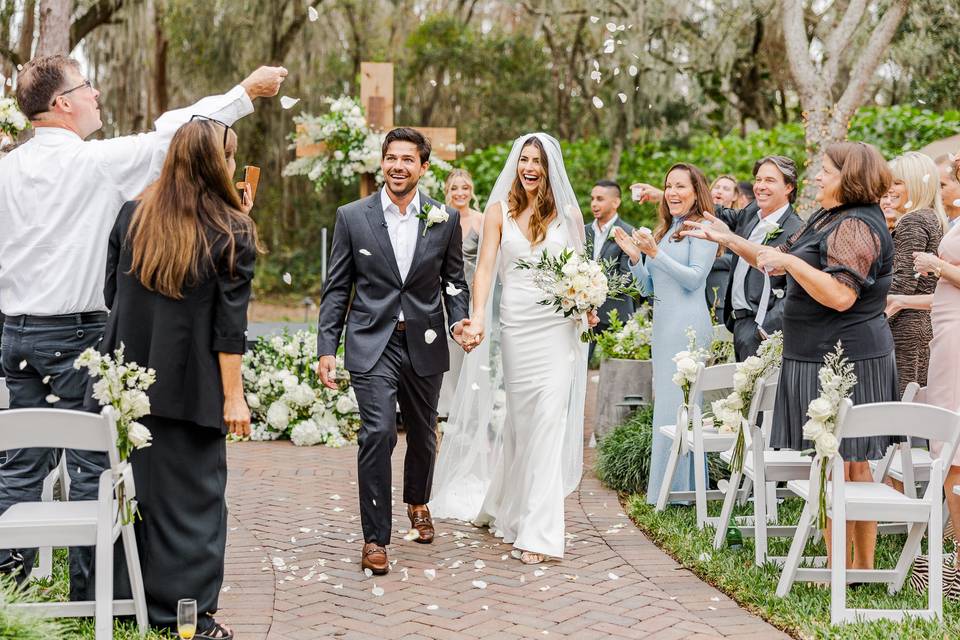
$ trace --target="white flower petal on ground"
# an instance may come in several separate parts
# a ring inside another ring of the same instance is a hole
[[[408,581],[409,577],[409,570],[405,567],[400,569],[400,571],[402,575],[401,582],[405,582]]]
[[[431,344],[435,341],[437,337],[437,333],[432,329],[427,329],[424,333],[424,339],[427,344]]]
[[[426,607],[427,610],[434,611],[439,609],[439,606],[435,604],[431,604]]]
[[[544,592],[550,589],[550,585],[546,585],[542,587],[541,586],[539,590],[542,592]]]
[[[483,569],[486,566],[484,561],[482,560],[476,560],[474,564],[475,568],[479,570],[479,569]]]
[[[316,8],[312,7],[308,7],[308,18],[310,22],[316,22],[319,18],[319,14]]]
[[[602,100],[599,97],[595,96],[592,99],[592,103],[595,108],[599,109],[603,108],[604,104]]]
[[[619,579],[620,576],[612,572],[608,573],[608,578],[611,580],[615,580]]]
[[[434,569],[424,569],[423,572],[424,575],[428,580],[433,581],[436,577],[436,570]]]
[[[541,569],[538,569],[534,571],[533,575],[536,577],[541,577],[545,575],[545,571]]]
[[[463,565],[462,561],[458,560],[454,562],[448,567],[452,570],[458,568]]]
[[[335,507],[331,510],[338,513],[343,511],[343,508],[337,507]]]
[[[383,588],[380,587],[375,585],[372,589],[371,591],[372,595],[376,597],[380,597],[384,595],[385,592]]]
[[[407,541],[413,541],[419,539],[420,535],[419,531],[415,529],[411,529],[407,534],[403,536],[403,539]]]
[[[475,580],[471,583],[475,588],[482,589],[486,589],[487,585],[488,584],[484,581],[480,580]]]
[[[292,285],[292,277],[290,273],[289,272],[285,272],[282,277],[283,282],[288,285]]]
[[[291,108],[297,104],[301,100],[298,98],[293,98],[286,96],[281,96],[280,101],[281,107],[286,110]]]
[[[46,402],[50,404],[54,404],[60,400],[60,399],[57,395],[53,394],[50,394],[45,397]]]
[[[342,584],[337,584],[333,585],[333,588],[336,589],[341,589],[343,588],[343,584],[341,583]]]
[[[370,577],[372,577],[373,573],[371,569],[369,568],[364,568],[363,571],[364,575],[369,578]]]
[[[448,283],[445,290],[448,295],[452,296],[456,296],[463,292],[452,283]]]
[[[365,256],[370,256],[372,255],[371,252],[366,249],[361,249],[360,248],[359,253]]]
[[[328,497],[331,500],[340,500],[341,498],[338,494],[334,494]]]

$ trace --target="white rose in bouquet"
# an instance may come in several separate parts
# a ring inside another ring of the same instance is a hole
[[[351,413],[355,411],[357,407],[352,398],[348,394],[343,394],[336,400],[336,411],[342,414]]]
[[[690,359],[691,355],[690,351],[684,350],[675,354],[672,359],[674,363],[678,363],[682,359]]]
[[[314,420],[307,419],[297,424],[291,429],[290,436],[291,442],[296,446],[312,446],[323,442],[325,435]]]
[[[812,419],[806,422],[803,427],[803,437],[808,440],[815,442],[821,435],[823,433],[828,430],[828,424],[820,420]]]
[[[815,447],[818,454],[822,457],[832,457],[838,452],[839,446],[839,441],[831,431],[823,431],[815,441]]]
[[[675,372],[672,377],[672,382],[678,386],[682,386],[686,382],[686,378],[679,372]]]
[[[283,397],[290,404],[299,407],[308,407],[316,400],[316,393],[312,387],[305,383],[301,383],[287,390]]]
[[[697,362],[688,357],[687,358],[683,358],[677,361],[677,371],[682,374],[687,381],[693,382],[696,376],[699,367]]]
[[[749,385],[750,380],[747,375],[747,374],[740,370],[739,370],[734,373],[733,378],[733,387],[736,391],[741,392],[745,391],[747,386]]]
[[[822,422],[826,422],[834,417],[835,413],[834,405],[827,399],[823,397],[819,397],[810,402],[807,410],[807,414],[811,419]]]
[[[142,449],[151,446],[152,435],[149,429],[141,423],[134,421],[129,426],[127,436],[133,446],[138,449]]]

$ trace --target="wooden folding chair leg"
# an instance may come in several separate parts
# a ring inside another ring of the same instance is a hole
[[[663,511],[666,506],[679,458],[678,445],[676,441],[671,441],[671,448],[661,485],[656,505],[656,511]]]
[[[732,472],[727,491],[725,495],[720,517],[716,529],[713,545],[715,549],[721,549],[724,544],[727,531],[730,525],[730,520],[732,516],[732,510],[738,494],[738,488],[740,484],[742,473]]]
[[[784,563],[783,568],[776,592],[777,597],[785,597],[789,592],[795,579],[813,520],[813,512],[808,502],[804,507],[799,519],[792,543],[787,557]]]

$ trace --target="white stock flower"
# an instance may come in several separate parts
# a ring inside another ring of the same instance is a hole
[[[134,421],[129,425],[127,435],[130,442],[136,449],[142,449],[151,446],[152,435],[149,429],[140,423]]]

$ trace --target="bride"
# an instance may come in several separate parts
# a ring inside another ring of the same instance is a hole
[[[537,304],[545,295],[534,285],[530,271],[514,268],[518,259],[536,261],[544,250],[555,256],[565,249],[583,252],[584,222],[564,167],[559,142],[548,134],[534,133],[517,139],[491,194],[484,217],[478,264],[472,292],[472,315],[465,333],[480,345],[466,357],[437,459],[431,509],[434,516],[465,520],[486,526],[513,546],[524,563],[533,564],[564,556],[564,498],[578,486],[582,472],[584,399],[586,382],[586,346],[580,342],[577,322],[559,314],[550,306]],[[598,318],[592,313],[589,323],[596,324]]]

